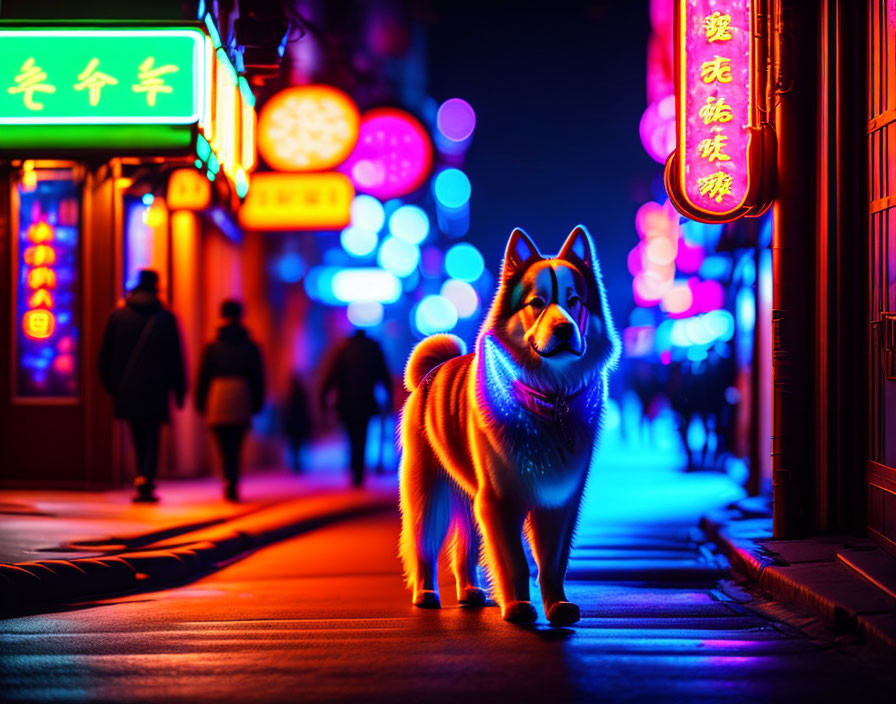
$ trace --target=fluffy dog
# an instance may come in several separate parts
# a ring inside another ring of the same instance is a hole
[[[580,619],[579,607],[565,599],[564,579],[586,477],[595,450],[607,389],[607,376],[619,357],[619,347],[591,238],[583,226],[575,227],[556,257],[545,259],[522,229],[513,230],[506,249],[498,291],[470,354],[460,339],[450,335],[434,335],[421,342],[410,355],[404,381],[410,393],[403,410],[401,425],[402,454],[400,496],[402,519],[400,554],[416,606],[439,608],[436,562],[446,536],[451,533],[450,554],[460,604],[483,605],[487,600],[477,572],[481,542],[494,593],[505,620],[527,624],[538,617],[529,597],[529,571],[521,534],[525,533],[538,566],[538,575],[546,616],[553,625],[568,625]]]

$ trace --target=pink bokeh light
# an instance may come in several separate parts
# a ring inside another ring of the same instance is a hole
[[[700,268],[705,257],[704,249],[699,245],[693,244],[683,237],[680,237],[678,244],[678,249],[675,260],[676,267],[682,272],[692,274],[697,272]]]
[[[688,282],[688,288],[691,290],[693,302],[693,313],[702,313],[720,309],[724,307],[725,292],[723,287],[719,282],[712,280],[701,281],[696,277],[692,277]]]
[[[642,144],[649,155],[657,162],[663,164],[676,147],[675,102],[674,95],[669,95],[649,105],[643,114],[639,126],[639,133]]]
[[[751,3],[747,0],[688,0],[682,3],[684,43],[681,101],[684,138],[680,150],[680,165],[684,194],[691,203],[709,213],[724,215],[738,208],[747,195],[749,180],[748,146],[750,133],[751,59]],[[730,22],[720,25],[717,20],[730,15]]]
[[[339,170],[349,176],[358,191],[385,200],[405,195],[419,188],[427,178],[432,166],[432,144],[426,131],[414,117],[403,111],[392,108],[380,108],[366,112],[362,117],[358,142],[354,150]]]

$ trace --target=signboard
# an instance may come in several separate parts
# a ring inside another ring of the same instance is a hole
[[[725,222],[746,215],[758,215],[768,207],[769,199],[761,194],[769,180],[764,173],[768,168],[771,128],[759,125],[759,78],[753,67],[765,65],[756,58],[757,45],[752,0],[679,0],[676,37],[677,83],[676,113],[677,147],[667,163],[667,188],[675,207],[688,217],[705,222]]]
[[[256,230],[340,230],[350,223],[350,207],[355,194],[351,181],[342,173],[330,172],[311,174],[266,172],[253,174],[252,187],[239,211],[239,224],[244,228]]]
[[[15,308],[17,324],[15,351],[16,398],[62,398],[75,396],[78,391],[78,345],[79,332],[76,318],[78,289],[79,190],[76,183],[49,171],[50,178],[37,179],[31,187],[23,183],[18,186],[18,230],[14,247],[16,265]]]
[[[0,124],[193,124],[199,120],[201,104],[200,90],[204,82],[204,36],[198,29],[140,30],[111,29],[107,30],[24,30],[0,29]]]
[[[349,97],[338,89],[325,85],[310,85],[285,88],[269,99],[262,109],[259,121],[259,151],[269,166],[280,171],[322,171],[339,165],[349,156],[358,141],[360,120],[359,110]]]
[[[203,210],[211,205],[211,185],[207,178],[195,169],[189,168],[182,168],[171,173],[168,183],[166,200],[169,210]]]
[[[17,27],[0,30],[0,149],[32,149],[38,152],[71,148],[116,150],[126,153],[190,148],[193,126],[204,108],[202,94],[206,81],[205,36],[198,28],[33,28]]]
[[[217,35],[210,35],[215,23],[208,21],[209,33],[198,27],[31,27],[0,25],[0,151],[5,156],[75,156],[86,151],[128,155],[188,154],[195,150],[201,168],[212,181],[221,169],[240,198],[248,191],[248,173],[254,165],[255,127],[254,97],[244,78],[238,76]]]

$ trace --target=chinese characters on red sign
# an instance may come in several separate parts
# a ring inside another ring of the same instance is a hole
[[[715,222],[735,219],[762,205],[756,201],[761,176],[763,133],[756,125],[756,78],[753,74],[755,44],[753,7],[751,0],[679,0],[677,45],[678,59],[677,131],[678,145],[667,170],[667,185],[676,207],[689,217]]]

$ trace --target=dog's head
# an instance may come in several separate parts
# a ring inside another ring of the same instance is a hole
[[[571,232],[556,257],[544,258],[534,243],[522,229],[515,229],[509,239],[502,268],[499,288],[483,330],[494,335],[528,373],[551,387],[575,385],[576,378],[586,381],[592,374],[615,364],[619,354],[619,343],[610,315],[593,243],[585,227],[580,225]]]

